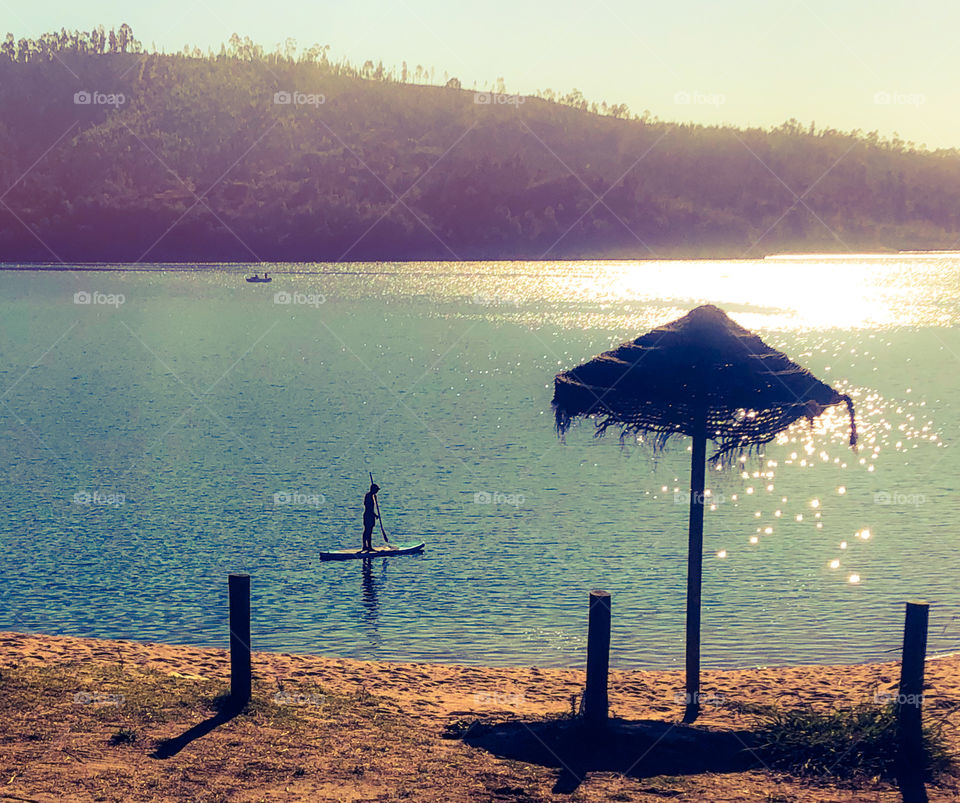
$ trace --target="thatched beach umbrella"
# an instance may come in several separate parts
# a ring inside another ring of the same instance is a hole
[[[850,445],[857,443],[852,399],[841,394],[731,320],[721,309],[707,304],[556,377],[553,403],[558,431],[562,436],[577,417],[595,417],[598,436],[613,425],[624,435],[650,435],[659,448],[674,434],[693,438],[690,492],[686,638],[686,720],[691,721],[699,713],[700,625],[704,486],[707,438],[714,441],[718,449],[711,459],[764,444],[802,417],[811,421],[831,405],[846,403],[850,418]]]

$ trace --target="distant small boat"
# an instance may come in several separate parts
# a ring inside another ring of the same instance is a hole
[[[246,281],[252,283],[267,283],[272,281],[272,277],[265,275],[261,278],[259,275],[255,275],[251,277],[246,277]]]

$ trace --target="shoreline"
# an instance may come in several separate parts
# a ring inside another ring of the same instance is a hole
[[[220,649],[1,631],[0,636],[0,758],[0,799],[183,800],[414,800],[435,803],[467,801],[662,801],[666,796],[680,801],[837,803],[854,800],[893,803],[901,798],[894,785],[868,779],[854,782],[795,777],[761,767],[624,772],[615,769],[583,770],[574,795],[558,793],[563,768],[551,761],[516,759],[460,737],[474,723],[542,723],[566,718],[584,685],[583,670],[368,661],[279,653],[253,652],[254,694],[250,709],[236,718],[211,713],[211,700],[229,687],[229,653]],[[694,729],[681,730],[683,671],[610,670],[610,716],[674,734],[677,745],[694,735],[726,734],[729,740],[757,725],[750,705],[807,706],[820,710],[893,700],[898,690],[899,664],[889,663],[703,671],[703,712]],[[930,718],[941,718],[951,754],[960,753],[960,654],[927,662],[926,709]],[[928,790],[931,802],[960,798],[958,778],[950,774]]]
[[[247,267],[265,265],[308,265],[429,264],[504,264],[537,262],[564,263],[648,263],[686,261],[749,262],[762,262],[766,260],[840,259],[874,258],[893,259],[901,257],[960,257],[960,250],[931,249],[927,250],[900,250],[891,249],[856,253],[815,251],[779,252],[752,257],[742,256],[686,256],[666,255],[654,257],[584,257],[580,258],[560,257],[547,260],[520,257],[514,258],[469,259],[462,260],[401,258],[370,260],[284,260],[242,261],[179,260],[154,262],[124,261],[115,262],[95,260],[70,262],[18,261],[0,262],[0,271],[26,271],[75,272],[93,271],[158,272],[154,269],[135,266],[142,265],[165,266],[171,271],[180,270],[191,272],[228,266]]]
[[[497,666],[401,660],[367,660],[326,656],[314,653],[286,653],[253,650],[253,675],[262,679],[317,681],[336,687],[377,686],[389,696],[415,692],[418,680],[458,681],[459,693],[447,690],[448,700],[436,700],[438,711],[459,709],[470,695],[488,693],[493,682],[512,687],[527,683],[530,689],[510,707],[519,712],[551,704],[569,704],[569,694],[582,692],[585,670],[577,667]],[[741,697],[749,701],[763,697],[768,704],[782,699],[813,704],[857,704],[875,699],[877,694],[896,693],[899,677],[899,660],[848,664],[808,664],[725,669],[703,668],[703,690],[731,700]],[[100,660],[204,679],[230,681],[229,651],[223,648],[150,642],[0,631],[0,668],[12,666],[50,666]],[[651,710],[680,717],[683,713],[677,695],[683,692],[684,669],[610,669],[611,708],[620,708],[618,715],[631,717],[649,714]],[[960,683],[960,653],[927,657],[926,684],[934,701]],[[556,686],[543,686],[550,679]]]
[[[336,661],[345,661],[372,665],[393,664],[456,667],[467,669],[513,670],[536,669],[541,671],[584,672],[586,667],[586,657],[573,663],[561,665],[546,665],[531,663],[490,663],[428,658],[361,658],[323,653],[318,651],[263,648],[254,645],[253,654],[297,659],[302,657]],[[0,663],[4,656],[2,642],[5,637],[17,636],[124,644],[139,647],[157,647],[169,649],[228,651],[228,647],[194,642],[188,643],[142,640],[131,637],[104,637],[22,630],[6,630],[0,627]],[[883,666],[900,663],[898,658],[826,662],[764,663],[727,664],[723,665],[703,663],[704,671],[721,673],[778,670],[792,670]],[[676,668],[634,666],[616,666],[616,656],[612,652],[610,672],[683,673],[683,660],[678,659]],[[960,658],[960,649],[941,652],[927,652],[926,663]],[[900,654],[898,648],[891,656]]]

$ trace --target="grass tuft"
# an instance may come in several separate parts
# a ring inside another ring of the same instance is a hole
[[[774,706],[751,706],[746,711],[758,719],[760,726],[757,731],[758,743],[753,752],[768,766],[795,775],[861,780],[872,778],[895,779],[897,750],[897,725],[895,704],[882,705],[867,703],[856,707],[821,711],[806,707],[784,710]],[[951,761],[945,740],[936,726],[928,724],[923,727],[927,777],[934,780],[950,766]]]
[[[137,734],[134,730],[127,728],[121,728],[110,737],[109,743],[115,746],[117,745],[132,744],[136,742],[138,738]]]

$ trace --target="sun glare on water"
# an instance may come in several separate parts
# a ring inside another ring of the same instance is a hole
[[[707,492],[712,503],[707,509],[709,515],[732,516],[730,509],[750,505],[737,517],[746,535],[746,551],[762,549],[766,539],[813,532],[828,538],[823,566],[832,581],[849,586],[863,585],[862,560],[875,540],[885,533],[868,519],[890,502],[882,492],[851,497],[850,487],[863,489],[863,481],[884,458],[899,461],[913,457],[915,448],[940,449],[945,447],[923,400],[889,400],[877,392],[855,387],[844,387],[856,404],[859,444],[856,452],[849,448],[849,419],[843,406],[831,407],[811,425],[803,419],[777,436],[762,458],[743,456],[731,458],[717,481],[722,485]],[[857,524],[836,534],[837,523],[831,515],[840,507],[855,515]],[[718,559],[727,558],[733,542],[724,537],[715,549]],[[798,481],[801,488],[815,490],[797,494]],[[748,519],[754,525],[747,529]]]
[[[713,546],[714,555],[729,565],[764,554],[767,541],[802,531],[824,551],[809,555],[811,566],[820,565],[831,582],[863,585],[865,549],[877,554],[876,541],[885,542],[883,493],[865,500],[865,488],[883,487],[870,478],[886,467],[895,469],[921,457],[915,450],[946,447],[924,395],[879,379],[894,372],[908,377],[913,353],[900,346],[903,331],[960,325],[960,256],[912,255],[776,256],[751,260],[534,263],[497,266],[505,273],[511,271],[512,292],[523,302],[503,306],[502,316],[563,338],[563,329],[607,331],[611,338],[597,352],[682,316],[699,304],[712,303],[854,402],[859,440],[856,452],[849,448],[849,417],[843,405],[830,407],[811,424],[805,419],[779,434],[764,452],[770,459],[756,467],[744,457],[728,468],[725,492],[706,501],[707,516],[730,516],[730,507],[744,507],[742,529]],[[646,494],[665,503],[687,489],[675,479],[671,486],[656,484]],[[834,514],[842,505],[845,521],[840,532]],[[571,366],[591,355],[570,355]],[[505,276],[489,279],[503,285]]]
[[[885,328],[895,326],[942,326],[957,323],[953,308],[930,296],[929,288],[937,283],[948,285],[955,266],[943,257],[926,258],[867,255],[816,257],[778,256],[749,260],[655,261],[584,263],[523,263],[521,275],[510,276],[512,298],[537,299],[557,305],[564,324],[582,328],[618,322],[625,328],[640,332],[682,315],[698,303],[715,303],[747,328],[768,330]],[[490,277],[501,288],[504,281]]]

